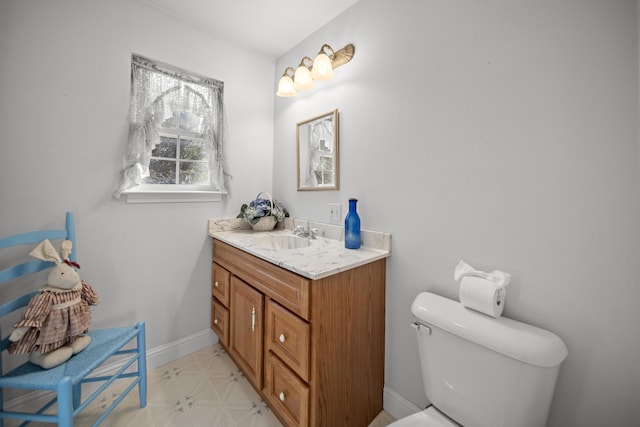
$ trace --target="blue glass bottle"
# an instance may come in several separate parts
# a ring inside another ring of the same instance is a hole
[[[349,249],[358,249],[361,245],[361,241],[360,218],[356,210],[357,199],[351,198],[349,201],[349,210],[345,218],[345,247]]]

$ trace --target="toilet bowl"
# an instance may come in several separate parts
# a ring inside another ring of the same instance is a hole
[[[388,425],[388,427],[461,427],[461,426],[444,415],[433,406],[429,406],[426,410],[407,416]]]

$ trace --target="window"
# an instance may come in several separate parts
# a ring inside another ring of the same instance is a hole
[[[223,149],[225,141],[223,91],[222,82],[182,70],[172,66],[133,55],[131,70],[130,132],[120,186],[114,195],[127,194],[127,202],[187,201],[220,200],[222,193],[226,192],[226,174],[223,168]]]

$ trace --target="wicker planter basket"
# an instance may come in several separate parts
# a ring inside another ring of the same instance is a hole
[[[275,226],[277,221],[275,217],[273,216],[268,216],[264,217],[261,217],[256,224],[251,224],[252,227],[254,231],[268,231],[272,230]]]

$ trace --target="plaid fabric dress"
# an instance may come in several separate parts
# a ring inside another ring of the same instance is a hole
[[[82,281],[68,291],[48,286],[43,287],[38,295],[34,296],[29,303],[20,320],[14,327],[29,327],[29,329],[20,340],[10,344],[7,351],[12,354],[23,354],[32,352],[47,353],[75,341],[79,335],[86,333],[91,323],[91,316],[90,305],[96,305],[99,301],[98,295],[88,283]]]

